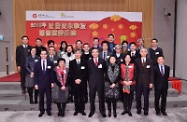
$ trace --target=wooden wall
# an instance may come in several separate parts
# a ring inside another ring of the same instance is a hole
[[[16,48],[17,45],[21,44],[21,37],[26,34],[25,17],[26,19],[25,11],[29,10],[48,11],[115,11],[136,12],[143,12],[143,19],[142,36],[145,40],[145,44],[147,47],[151,44],[149,39],[153,37],[153,0],[13,0],[13,5],[14,25],[14,38],[15,42],[14,47]]]

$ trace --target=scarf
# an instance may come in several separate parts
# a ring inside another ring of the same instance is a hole
[[[119,67],[119,65],[115,64],[109,64],[108,67],[107,72],[109,80],[113,83],[119,75],[119,70],[120,72]],[[112,68],[113,66],[114,68],[115,69]]]
[[[128,82],[129,82],[130,78],[130,76],[129,72],[130,74],[129,69],[129,65],[125,65],[126,74],[125,75],[125,79],[124,80]],[[123,85],[123,91],[128,94],[130,93],[130,86]]]
[[[65,85],[66,81],[66,68],[61,69],[58,65],[56,68],[57,78],[63,87]]]

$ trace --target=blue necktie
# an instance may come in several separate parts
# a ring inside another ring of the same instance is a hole
[[[104,52],[104,60],[106,60],[106,52]]]
[[[162,67],[161,65],[161,71],[162,77],[164,74],[163,65]]]
[[[45,69],[46,71],[45,66],[45,61],[43,61],[43,72],[45,75]]]

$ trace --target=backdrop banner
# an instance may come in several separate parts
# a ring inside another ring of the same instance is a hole
[[[54,40],[55,42],[55,47],[58,48],[61,41],[67,41],[68,44],[72,44],[74,46],[76,41],[81,39],[83,43],[89,43],[91,46],[94,37],[98,37],[100,40],[100,42],[107,39],[108,34],[114,34],[115,38],[115,43],[120,43],[124,40],[127,40],[129,43],[133,41],[137,42],[137,39],[142,37],[142,12],[115,12],[93,11],[26,11],[26,33],[27,35],[30,39],[29,44],[34,46],[35,44],[35,39],[37,38],[41,38],[43,42],[44,46],[47,46],[47,41],[50,40]]]

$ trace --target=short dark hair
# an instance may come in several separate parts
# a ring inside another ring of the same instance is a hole
[[[76,45],[79,41],[82,45],[82,41],[81,40],[77,40],[76,43]]]
[[[41,43],[42,41],[40,38],[36,38],[36,42],[38,39]]]
[[[56,43],[52,40],[48,40],[47,45],[48,43],[48,47],[51,43],[55,44]]]
[[[57,60],[57,64],[58,66],[60,61],[64,61],[65,64],[66,60],[64,58],[60,58]]]
[[[161,55],[161,54],[157,56],[157,60],[159,57],[163,57],[161,58],[165,59],[164,55]]]
[[[116,56],[112,55],[108,58],[108,62],[110,62],[110,60],[113,56],[116,60],[117,62]],[[115,61],[115,63],[116,63],[116,62]]]
[[[45,51],[47,55],[47,50],[41,50],[40,55],[41,53],[41,52]]]
[[[129,45],[131,46],[133,43],[136,47],[136,43],[135,42],[131,42]]]
[[[94,40],[98,40],[99,43],[99,38],[95,37],[95,38],[92,39]]]
[[[104,40],[101,44],[102,47],[104,45],[102,44],[107,44],[109,47],[108,41]]]
[[[156,40],[157,44],[158,42],[159,41],[155,38],[154,38],[150,41],[153,42],[151,41]]]
[[[108,37],[113,36],[111,37],[115,38],[114,35],[115,34],[109,34]]]
[[[25,35],[21,37],[21,40],[23,40],[23,38],[27,38],[29,41],[29,37]]]
[[[128,43],[125,39],[121,44],[123,45],[125,42],[128,46]]]
[[[99,49],[95,47],[93,47],[91,51],[92,52],[94,51],[92,50],[97,50],[99,53]]]
[[[53,46],[49,46],[48,49],[52,48],[55,49]]]

